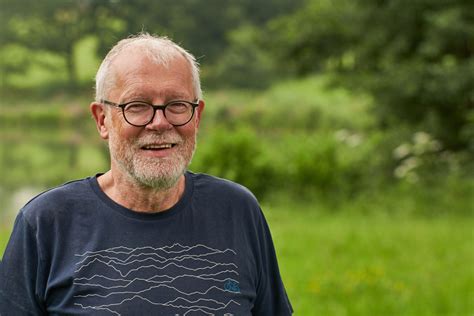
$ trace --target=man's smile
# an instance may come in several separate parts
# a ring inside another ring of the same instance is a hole
[[[146,150],[159,150],[170,149],[177,145],[174,143],[166,143],[164,144],[151,144],[142,146],[141,149]]]

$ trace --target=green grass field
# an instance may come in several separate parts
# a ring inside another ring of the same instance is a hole
[[[297,315],[474,315],[474,220],[470,218],[422,218],[398,216],[350,215],[343,213],[335,215],[319,215],[311,210],[311,205],[304,210],[281,207],[269,208],[266,213],[271,226],[280,262],[280,268],[292,303]]]
[[[292,203],[282,203],[276,207],[264,204],[264,211],[271,228],[279,260],[281,272],[296,315],[454,315],[474,315],[474,219],[468,216],[462,217],[443,216],[432,218],[401,215],[390,216],[383,212],[367,215],[343,212],[332,214],[313,205],[296,205]],[[2,254],[9,235],[9,227],[3,226],[0,235],[0,250]]]

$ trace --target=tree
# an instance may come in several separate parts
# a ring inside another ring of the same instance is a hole
[[[85,36],[92,33],[96,24],[94,20],[94,13],[97,7],[95,3],[91,1],[71,1],[49,0],[42,1],[24,0],[20,1],[2,0],[1,4],[2,12],[0,17],[1,29],[0,39],[2,47],[11,44],[20,45],[29,49],[34,52],[38,50],[52,52],[64,58],[70,86],[75,87],[77,83],[76,66],[74,60],[74,45]]]
[[[268,27],[270,34],[267,38],[267,46],[279,52],[277,57],[281,65],[288,64],[292,71],[300,75],[314,72],[327,71],[336,72],[341,75],[341,82],[355,88],[367,89],[375,96],[376,110],[381,126],[394,126],[403,122],[423,128],[432,133],[448,148],[456,150],[472,146],[474,92],[472,84],[474,80],[474,6],[471,1],[459,0],[448,1],[440,0],[397,0],[391,1],[369,0],[354,1],[340,0],[308,1],[304,8],[293,14],[271,22]]]
[[[222,53],[229,44],[229,33],[243,25],[247,24],[261,26],[271,19],[277,16],[291,12],[300,6],[302,0],[238,0],[232,1],[208,0],[204,2],[195,0],[182,0],[178,1],[170,0],[151,1],[147,0],[120,1],[120,5],[110,6],[114,16],[120,17],[124,22],[126,32],[133,34],[143,30],[152,33],[169,36],[192,52],[200,59],[204,59],[206,63],[211,64],[215,62],[221,57]]]
[[[77,86],[77,80],[74,50],[76,43],[87,36],[94,36],[98,42],[98,54],[102,57],[117,40],[142,31],[169,36],[194,53],[203,64],[216,63],[229,43],[228,33],[244,24],[262,25],[275,16],[290,12],[299,6],[302,0],[257,0],[238,0],[230,2],[223,2],[219,0],[209,0],[204,3],[196,0],[160,0],[156,1],[142,0],[44,0],[40,1],[30,0],[0,0],[0,50],[17,44],[34,52],[39,50],[56,54],[65,60],[70,86]],[[22,63],[4,60],[0,65],[4,71],[19,71],[28,69],[27,58],[23,58]]]

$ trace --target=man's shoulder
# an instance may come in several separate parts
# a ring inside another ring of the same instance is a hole
[[[201,194],[209,194],[216,198],[220,198],[228,200],[237,200],[242,202],[245,201],[249,202],[253,204],[258,204],[257,198],[254,195],[249,189],[242,185],[233,181],[226,179],[206,174],[200,173],[192,173],[194,184],[195,189]]]
[[[21,212],[26,219],[31,219],[40,216],[47,216],[48,214],[60,212],[62,209],[69,208],[74,205],[79,205],[84,202],[87,196],[90,196],[91,191],[89,182],[90,178],[73,180],[56,187],[51,188],[35,196],[25,204],[21,210]]]

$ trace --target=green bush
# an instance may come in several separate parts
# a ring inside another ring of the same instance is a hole
[[[254,131],[246,127],[241,126],[231,131],[226,128],[224,133],[219,127],[215,128],[209,137],[201,140],[198,153],[191,166],[192,170],[208,173],[238,182],[248,187],[255,194],[259,197],[263,196],[273,185],[273,181],[275,177],[275,171],[272,166],[270,157],[266,156],[265,144],[263,140],[259,138]]]
[[[338,198],[345,197],[368,188],[374,181],[374,174],[382,169],[387,162],[384,154],[377,155],[382,143],[382,135],[377,134],[365,136],[357,133],[343,130],[336,132],[332,131],[307,133],[288,133],[268,135],[260,134],[248,127],[240,126],[230,131],[227,127],[215,127],[207,130],[206,137],[201,139],[198,151],[191,167],[195,171],[209,173],[236,181],[248,187],[259,197],[264,197],[268,194],[273,195],[283,192],[290,193],[296,196],[309,198],[321,195],[328,197],[334,196]]]

